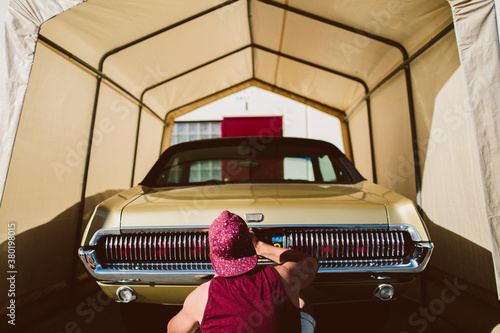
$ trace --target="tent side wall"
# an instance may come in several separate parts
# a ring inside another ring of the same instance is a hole
[[[493,256],[495,264],[498,294],[500,295],[500,157],[500,97],[498,93],[500,89],[500,59],[499,36],[497,20],[495,13],[495,1],[473,1],[465,2],[454,0],[448,0],[451,5],[457,33],[458,48],[463,69],[466,94],[473,121],[486,207],[486,213],[490,231]]]
[[[371,98],[374,153],[375,157],[376,168],[379,172],[377,178],[379,184],[395,191],[411,199],[416,202],[415,176],[411,137],[410,136],[410,116],[408,112],[408,100],[405,85],[405,80],[404,73],[400,72],[385,84],[382,88],[375,92]]]
[[[142,181],[151,167],[156,161],[159,155],[161,149],[161,145],[164,129],[164,123],[159,121],[146,111],[142,111],[137,150],[138,152],[136,157],[133,177],[130,184],[132,187]]]
[[[138,122],[139,106],[128,96],[105,80],[100,85],[99,94],[96,94],[97,77],[92,71],[43,42],[39,40],[30,77],[30,84],[25,96],[0,212],[1,225],[16,223],[16,269],[21,273],[16,278],[16,300],[18,306],[35,301],[42,296],[67,287],[82,274],[86,275],[76,253],[82,232],[96,205],[117,192],[141,180],[158,155],[163,131],[163,122],[143,110],[141,126]],[[7,252],[6,232],[2,231],[0,250]],[[33,253],[42,254],[44,258],[50,258],[51,269],[47,269],[47,263],[37,255],[32,262]],[[1,287],[8,291],[6,280],[1,282]],[[5,260],[0,266],[4,271],[8,271]]]
[[[88,178],[86,196],[91,196],[110,189],[117,190],[123,190],[135,185],[142,180],[158,157],[160,149],[161,138],[163,131],[163,122],[150,114],[147,110],[141,109],[132,101],[108,84],[104,83],[101,86],[98,98],[98,105],[96,113]]]
[[[7,173],[18,126],[22,105],[28,84],[29,76],[33,62],[36,40],[40,25],[51,18],[81,3],[83,0],[62,0],[50,4],[38,2],[27,5],[21,0],[12,0],[6,9],[6,14],[2,21],[2,34],[0,40],[2,44],[0,60],[0,111],[0,131],[1,135],[0,156],[0,201],[3,196]]]
[[[22,304],[23,299],[33,298],[36,294],[44,293],[70,278],[72,263],[75,259],[75,235],[81,194],[91,117],[93,94],[95,87],[95,76],[69,62],[39,43],[30,78],[30,85],[26,95],[0,212],[1,225],[12,222],[16,223],[16,268],[19,273],[16,280],[18,303]],[[6,260],[0,263],[2,270],[7,271]],[[0,285],[7,290],[5,280]],[[51,258],[48,264],[42,258]],[[7,246],[2,238],[2,246]],[[1,302],[7,301],[4,297]]]
[[[474,132],[471,127],[472,114],[465,100],[465,84],[456,73],[461,70],[455,33],[451,31],[410,63],[414,101],[415,100],[417,136],[423,183],[421,195],[423,200],[422,211],[431,235],[437,246],[426,275],[445,289],[445,281],[458,279],[467,285],[469,298],[482,299],[477,308],[495,306],[497,296],[493,260],[498,254],[492,246],[486,218],[484,200],[480,184],[479,160],[473,148],[469,149]],[[416,200],[412,145],[409,139],[410,121],[402,73],[400,73],[385,84],[370,97],[372,123],[374,135],[373,143],[378,182],[381,185]],[[361,170],[370,170],[367,105],[363,105],[348,116],[356,165]],[[435,292],[429,288],[414,296],[423,301]],[[465,328],[470,324],[464,321]]]
[[[354,153],[353,157],[356,167],[365,178],[371,181],[374,181],[374,177],[372,165],[372,157],[370,147],[369,124],[369,117],[366,102],[350,115],[348,123],[351,139],[351,145]]]

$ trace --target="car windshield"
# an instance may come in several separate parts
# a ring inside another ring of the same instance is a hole
[[[180,185],[215,183],[295,182],[316,183],[347,183],[351,181],[350,176],[341,160],[342,156],[335,156],[334,152],[323,147],[293,146],[276,144],[252,145],[243,143],[236,146],[196,147],[178,151],[172,154],[157,167],[153,187]]]

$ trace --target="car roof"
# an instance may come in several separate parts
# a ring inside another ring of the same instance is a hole
[[[229,146],[236,147],[242,145],[253,146],[258,147],[264,145],[284,145],[296,147],[321,148],[328,150],[337,158],[342,159],[343,163],[354,182],[357,182],[366,179],[356,169],[350,160],[332,143],[321,140],[307,138],[287,137],[255,136],[242,136],[240,137],[235,137],[213,138],[196,140],[179,143],[168,147],[161,155],[153,167],[140,184],[147,186],[153,182],[154,174],[157,173],[166,160],[175,153],[187,150]]]

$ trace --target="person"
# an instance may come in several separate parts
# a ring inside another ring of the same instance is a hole
[[[313,332],[315,323],[314,318],[300,309],[304,303],[300,296],[300,291],[312,282],[317,272],[319,265],[315,258],[299,251],[273,246],[259,240],[253,229],[249,229],[241,217],[226,210],[215,219],[209,228],[210,257],[216,275],[209,281],[199,286],[188,295],[180,312],[170,320],[167,326],[168,333],[195,332],[200,329],[203,333],[214,332],[220,333],[229,332],[258,333],[277,332]],[[257,265],[258,256],[265,257],[277,263],[277,265]]]

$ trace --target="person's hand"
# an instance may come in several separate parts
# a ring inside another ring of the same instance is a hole
[[[257,245],[259,242],[260,241],[255,233],[254,228],[249,228],[249,230],[251,238],[254,248],[257,248]]]

